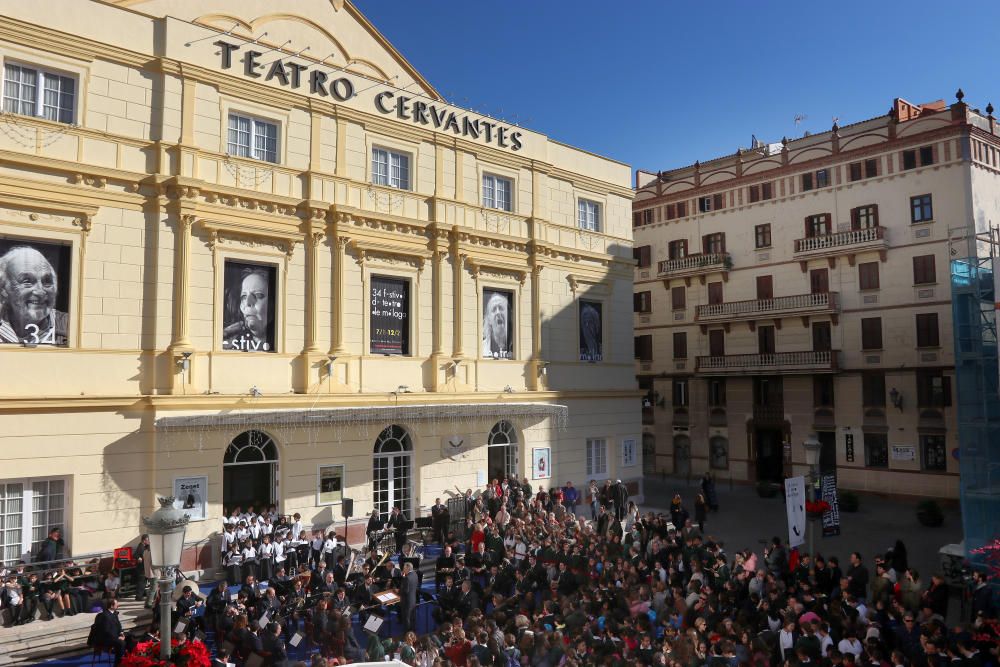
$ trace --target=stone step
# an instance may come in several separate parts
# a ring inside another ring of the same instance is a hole
[[[58,617],[50,621],[36,620],[30,624],[8,628],[0,628],[0,667],[11,665],[32,665],[64,655],[87,650],[86,641],[95,617],[94,613],[81,613],[74,616]],[[152,618],[152,610],[145,609],[142,602],[131,600],[121,600],[119,606],[119,615],[123,628],[128,631],[138,627],[147,627]]]

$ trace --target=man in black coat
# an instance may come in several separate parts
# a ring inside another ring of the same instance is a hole
[[[434,541],[444,545],[450,518],[449,512],[446,505],[442,503],[440,498],[436,498],[435,503],[431,510],[432,520],[432,531]]]
[[[284,667],[287,663],[288,656],[285,644],[281,636],[281,628],[279,624],[275,623],[269,623],[261,641],[263,652],[267,653],[269,657],[269,664],[278,667]]]
[[[88,639],[88,646],[95,648],[110,648],[115,656],[115,665],[119,665],[126,650],[125,636],[118,615],[118,602],[115,598],[108,602],[107,608],[97,614]]]
[[[396,550],[397,553],[401,553],[403,545],[406,541],[407,526],[407,522],[401,511],[400,506],[394,506],[387,522],[387,528],[394,531]]]
[[[400,615],[404,633],[416,627],[415,621],[416,617],[417,593],[420,587],[417,574],[413,569],[412,563],[406,561],[402,568],[402,577],[400,591]]]
[[[623,520],[626,512],[628,500],[628,490],[622,480],[617,479],[612,489],[612,500],[614,505],[615,517],[619,522]]]

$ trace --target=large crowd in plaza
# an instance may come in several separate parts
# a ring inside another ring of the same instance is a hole
[[[422,591],[417,554],[405,539],[407,523],[396,509],[384,523],[374,515],[368,527],[375,537],[386,530],[403,550],[396,560],[379,553],[374,538],[364,561],[342,549],[334,532],[306,530],[298,516],[281,518],[275,509],[235,508],[225,520],[222,544],[225,579],[205,598],[191,585],[181,586],[171,623],[183,622],[177,640],[194,642],[210,631],[219,664],[245,664],[256,653],[268,665],[308,664],[288,659],[288,641],[307,649],[313,667],[383,660],[388,655],[420,667],[660,665],[678,667],[978,667],[998,663],[992,594],[983,574],[976,571],[971,587],[971,621],[961,626],[948,626],[949,589],[939,574],[919,573],[909,565],[905,546],[900,540],[884,551],[839,557],[804,554],[773,537],[762,552],[727,552],[725,544],[704,532],[706,517],[718,508],[711,477],[705,477],[691,516],[678,495],[667,513],[640,513],[621,482],[534,489],[519,480],[494,481],[477,493],[468,492],[461,540],[445,503],[434,503],[431,541],[443,545],[435,565],[433,595]],[[32,574],[21,570],[6,577],[3,599],[19,623],[29,614]],[[123,653],[129,641],[105,611],[95,621],[95,643]],[[366,632],[367,641],[359,642],[351,618],[362,624],[371,617],[396,619],[403,631],[388,639],[385,630]],[[61,606],[69,613],[78,607],[71,589],[44,603],[49,617]],[[418,635],[417,611],[434,622]],[[102,592],[114,609],[115,590]],[[155,622],[145,639],[156,639]]]

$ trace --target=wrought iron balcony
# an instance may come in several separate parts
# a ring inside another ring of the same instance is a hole
[[[818,257],[849,254],[865,250],[873,250],[884,249],[888,246],[885,236],[885,227],[877,226],[860,229],[833,233],[825,235],[802,238],[794,241],[794,252],[797,257]]]
[[[838,292],[827,293],[803,294],[764,299],[728,302],[716,304],[698,305],[696,311],[696,320],[706,322],[714,322],[748,320],[785,316],[828,314],[839,312],[839,303]]]
[[[829,373],[837,372],[839,351],[814,351],[786,352],[763,354],[746,354],[715,356],[697,356],[696,373],[702,375],[756,375]]]
[[[698,275],[703,275],[715,272],[727,272],[732,266],[732,261],[729,253],[723,252],[719,253],[702,253],[689,255],[675,259],[661,260],[658,265],[660,278],[688,278]]]

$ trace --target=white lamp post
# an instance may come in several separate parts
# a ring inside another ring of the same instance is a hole
[[[161,507],[150,516],[142,518],[150,541],[149,556],[153,568],[158,569],[160,576],[158,581],[160,592],[160,636],[161,646],[160,657],[164,660],[169,659],[171,647],[171,590],[175,583],[176,572],[179,567],[183,548],[187,525],[190,519],[190,515],[173,507],[175,499],[172,497],[158,498]]]
[[[803,443],[805,454],[806,462],[809,469],[809,486],[811,493],[806,493],[806,500],[809,500],[810,496],[815,494],[815,484],[818,477],[818,467],[822,445],[815,433],[810,433]],[[809,525],[809,546],[810,564],[814,563],[814,542],[815,528]]]

